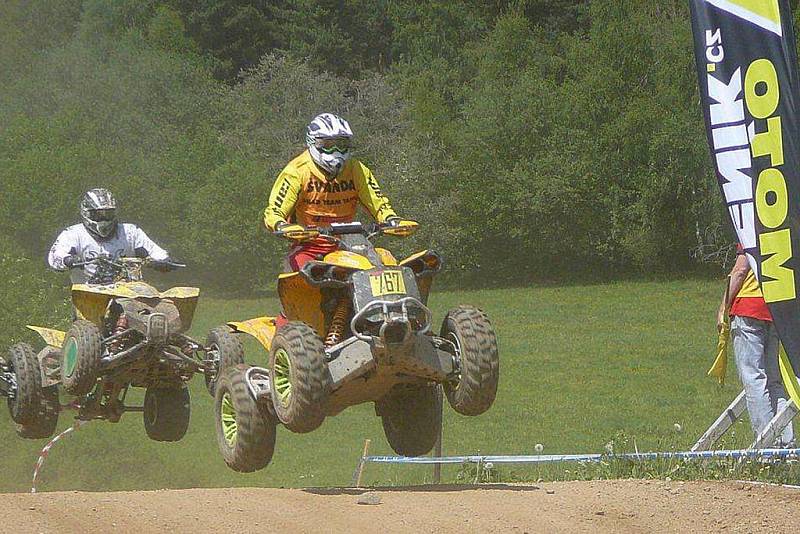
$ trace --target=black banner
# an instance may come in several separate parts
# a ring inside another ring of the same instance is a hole
[[[720,187],[739,240],[758,279],[783,344],[795,370],[800,372],[800,279],[800,130],[798,122],[798,76],[794,29],[788,0],[690,0],[696,61],[702,105],[710,147]]]

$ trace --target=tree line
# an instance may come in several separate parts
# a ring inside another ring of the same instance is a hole
[[[121,217],[137,224],[191,268],[185,279],[216,291],[240,294],[273,289],[287,244],[266,234],[259,222],[273,179],[287,161],[303,149],[304,126],[317,112],[330,111],[346,116],[356,132],[357,156],[372,168],[398,212],[423,224],[415,238],[389,245],[401,254],[417,248],[436,248],[446,260],[446,283],[494,285],[697,270],[698,262],[691,252],[701,246],[725,247],[730,239],[705,140],[695,76],[688,6],[681,0],[647,3],[630,0],[471,0],[415,2],[408,0],[59,0],[41,1],[10,0],[0,5],[0,30],[6,41],[0,51],[0,273],[4,282],[2,329],[28,315],[52,315],[65,281],[44,271],[44,255],[59,230],[77,221],[77,202],[84,189],[99,186],[111,188],[121,201]]]

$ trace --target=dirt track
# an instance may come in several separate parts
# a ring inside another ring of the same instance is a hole
[[[600,481],[590,482],[544,483],[537,486],[508,486],[385,488],[370,491],[382,501],[376,505],[363,505],[356,502],[366,497],[363,491],[346,489],[209,489],[106,493],[68,492],[0,495],[0,523],[18,533],[63,532],[251,532],[255,531],[316,532],[565,532],[580,531],[605,532],[772,532],[793,530],[800,518],[800,490],[738,483],[631,481]]]

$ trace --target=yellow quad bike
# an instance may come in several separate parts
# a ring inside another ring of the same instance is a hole
[[[27,327],[40,334],[46,345],[38,354],[27,342],[10,347],[7,360],[0,359],[0,393],[5,393],[18,435],[28,438],[46,438],[54,433],[60,409],[58,387],[78,399],[68,407],[77,408],[79,420],[102,419],[117,423],[124,412],[142,412],[146,434],[155,441],[178,441],[186,434],[190,417],[190,399],[186,383],[196,373],[203,373],[208,383],[213,383],[220,360],[233,364],[242,362],[244,355],[240,342],[226,326],[211,331],[204,345],[185,335],[191,324],[199,295],[199,288],[176,287],[162,293],[142,280],[142,266],[149,266],[163,270],[171,270],[184,265],[137,258],[119,258],[98,257],[85,262],[75,262],[74,268],[93,264],[96,270],[87,283],[73,285],[71,290],[75,319],[67,332],[35,326]],[[130,386],[146,388],[143,406],[125,406],[125,397]]]
[[[299,272],[280,274],[277,288],[288,324],[276,331],[274,317],[262,317],[227,325],[235,331],[254,336],[269,353],[268,368],[234,365],[222,370],[214,401],[218,444],[226,463],[236,471],[249,472],[264,468],[272,459],[278,422],[294,432],[303,433],[316,430],[327,416],[332,416],[353,405],[374,401],[390,446],[400,455],[417,456],[432,450],[442,425],[438,384],[442,384],[450,405],[461,415],[478,415],[489,409],[495,398],[499,374],[498,348],[494,330],[485,313],[473,306],[459,306],[447,312],[438,335],[432,333],[432,313],[426,305],[434,276],[441,268],[440,256],[433,251],[422,251],[398,263],[389,251],[374,247],[371,240],[380,235],[407,236],[417,228],[416,223],[365,226],[357,222],[308,231],[306,238],[321,236],[337,243],[339,249],[305,265]]]

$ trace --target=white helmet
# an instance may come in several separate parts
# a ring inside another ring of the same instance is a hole
[[[350,155],[351,142],[353,133],[347,121],[336,115],[329,113],[324,113],[315,117],[307,127],[306,134],[306,142],[313,161],[321,168],[329,174],[335,177],[340,172]]]
[[[79,205],[80,215],[84,225],[88,231],[102,238],[106,238],[117,228],[117,201],[108,189],[99,188],[88,190],[83,196]]]

